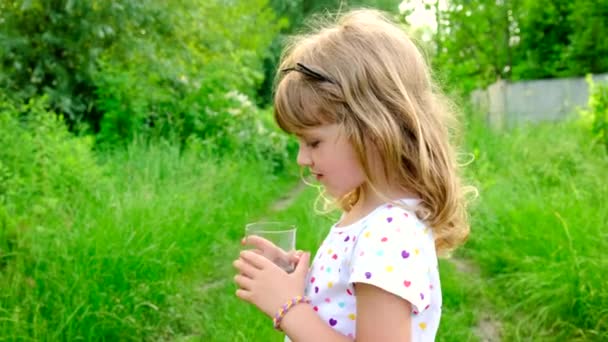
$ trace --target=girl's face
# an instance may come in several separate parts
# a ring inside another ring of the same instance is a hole
[[[318,126],[304,131],[298,134],[299,146],[297,162],[300,166],[307,167],[320,183],[324,185],[329,195],[335,198],[340,198],[364,183],[365,179],[365,175],[355,151],[343,132],[337,124]]]

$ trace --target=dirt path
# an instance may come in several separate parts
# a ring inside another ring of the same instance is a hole
[[[276,201],[270,206],[271,211],[278,212],[285,209],[291,205],[303,190],[305,190],[306,186],[303,182],[299,182],[294,188]]]
[[[487,305],[482,302],[480,306],[481,313],[477,324],[474,328],[474,332],[481,342],[501,342],[501,323],[496,319],[496,315],[491,312]],[[479,280],[481,276],[481,273],[478,266],[469,260],[457,257],[453,257],[448,260],[454,265],[457,271]]]

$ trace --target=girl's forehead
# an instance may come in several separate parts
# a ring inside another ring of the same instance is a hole
[[[334,130],[337,126],[338,125],[332,124],[322,124],[314,126],[313,126],[302,129],[297,132],[296,135],[306,135],[318,133],[328,133]]]
[[[330,136],[339,134],[341,132],[340,125],[336,124],[323,124],[314,126],[300,130],[294,134],[297,136],[303,138],[313,136]]]

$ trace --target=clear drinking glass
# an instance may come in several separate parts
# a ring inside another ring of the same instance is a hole
[[[289,260],[289,256],[295,251],[296,237],[296,227],[291,224],[283,222],[254,222],[246,225],[245,231],[245,235],[247,239],[247,245],[251,246],[261,254],[289,273],[293,272],[295,265]]]

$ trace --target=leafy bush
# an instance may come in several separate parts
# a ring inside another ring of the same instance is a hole
[[[225,153],[252,143],[250,138],[265,132],[259,109],[254,105],[257,89],[263,79],[262,64],[270,43],[280,26],[264,0],[250,1],[237,1],[227,5],[220,1],[201,2],[193,0],[182,2],[179,8],[174,6],[169,9],[167,33],[149,32],[146,37],[131,42],[131,48],[119,47],[107,50],[100,59],[99,72],[95,74],[96,106],[104,113],[97,141],[104,144],[129,143],[135,136],[156,137],[169,137],[180,142],[195,140],[203,141],[218,152]]]
[[[47,109],[47,98],[32,99],[27,104],[17,104],[0,97],[0,177],[0,271],[5,267],[17,256],[23,254],[33,258],[27,262],[28,268],[41,262],[37,259],[35,251],[29,251],[32,239],[40,239],[44,244],[53,243],[51,236],[55,233],[47,228],[57,220],[62,222],[63,229],[70,229],[74,212],[83,198],[93,194],[101,176],[101,170],[91,152],[92,140],[88,137],[75,137],[69,132],[62,118]],[[18,282],[17,286],[25,285]]]
[[[50,201],[70,198],[76,194],[93,188],[91,184],[100,176],[100,170],[91,152],[92,141],[91,137],[76,137],[69,132],[62,117],[48,110],[48,100],[44,97],[31,99],[28,103],[19,104],[0,98],[0,147],[0,165],[2,179],[0,195],[4,202],[13,205],[35,206],[38,201]]]
[[[124,37],[134,38],[146,27],[155,22],[161,12],[152,6],[154,2],[150,0],[101,2],[60,0],[56,1],[33,0],[29,1],[6,0],[0,2],[0,22],[2,26],[0,62],[3,68],[0,77],[0,87],[14,99],[23,100],[44,94],[48,96],[49,105],[57,112],[65,115],[69,122],[73,123],[84,120],[95,125],[100,115],[91,104],[94,98],[93,75],[97,68],[97,60],[105,50],[119,43],[127,44],[129,40]]]
[[[598,84],[594,82],[591,75],[587,75],[586,79],[589,86],[589,93],[588,108],[580,111],[584,122],[590,125],[592,134],[604,145],[607,153],[608,153],[608,83]]]
[[[0,60],[4,72],[0,75],[0,88],[15,99],[26,100],[36,95],[47,94],[51,108],[65,116],[69,125],[85,122],[95,131],[102,130],[101,141],[129,140],[134,133],[139,134],[151,129],[155,134],[167,135],[176,125],[177,135],[183,138],[200,129],[192,126],[212,118],[215,112],[225,109],[224,94],[236,91],[254,99],[256,91],[264,76],[262,64],[270,43],[282,24],[277,21],[266,0],[245,1],[191,0],[172,2],[153,0],[99,2],[59,0],[51,2],[36,0],[23,2],[10,0],[0,2],[0,21],[2,25]]]

